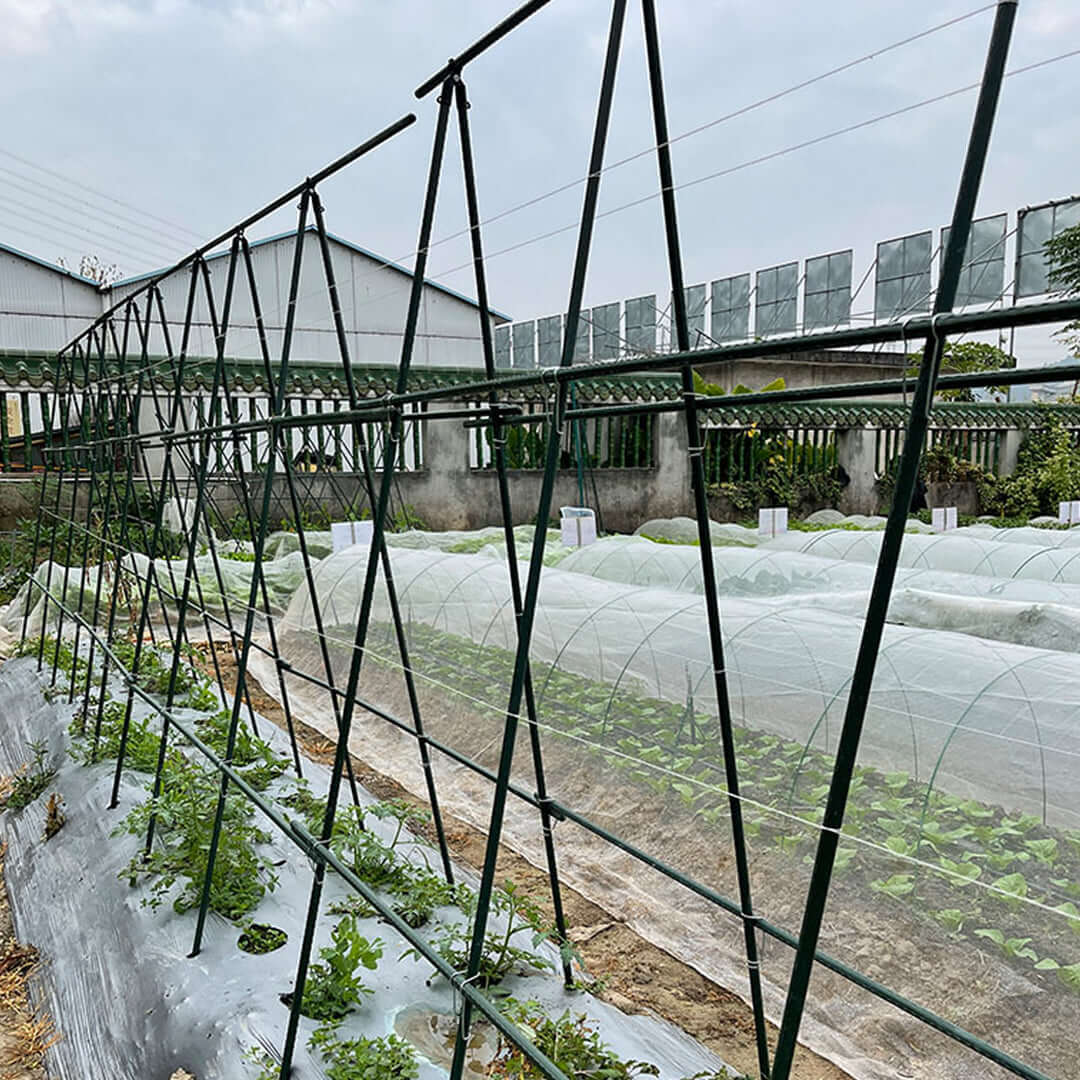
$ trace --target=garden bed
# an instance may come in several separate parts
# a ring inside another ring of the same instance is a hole
[[[33,659],[8,662],[0,672],[0,709],[9,720],[0,734],[0,768],[22,779],[24,797],[2,815],[10,853],[8,871],[16,928],[39,944],[49,964],[41,989],[46,1002],[63,1016],[63,1038],[49,1052],[50,1075],[56,1078],[168,1076],[181,1067],[198,1078],[276,1075],[272,1062],[288,1017],[281,997],[290,993],[312,872],[307,861],[237,804],[229,803],[227,835],[239,846],[218,864],[211,893],[213,907],[200,953],[188,960],[195,920],[189,901],[199,878],[183,855],[191,826],[183,824],[187,767],[171,756],[152,860],[138,861],[148,776],[134,767],[123,772],[118,808],[106,810],[113,771],[107,736],[100,739],[98,762],[71,706],[45,700]],[[308,984],[319,1019],[303,1019],[294,1076],[352,1077],[364,1054],[408,1060],[399,1077],[445,1075],[437,1033],[453,1023],[455,995],[443,979],[431,979],[430,965],[403,955],[408,945],[354,902],[335,874],[329,875],[316,943],[319,953]],[[587,1041],[602,1038],[613,1060],[646,1060],[669,1080],[701,1070],[718,1075],[723,1063],[676,1029],[651,1018],[626,1016],[583,991],[565,992],[560,980],[535,969],[558,960],[554,948],[542,944],[526,947],[499,987],[523,1002],[535,999],[554,1024],[569,1010],[566,1023]],[[287,741],[272,725],[260,726],[266,742],[248,738],[244,773],[300,816],[311,815],[327,782],[325,767],[306,764],[307,788],[285,775]],[[401,876],[426,878],[425,864],[437,865],[437,856],[406,828],[395,810],[361,793],[365,833]],[[465,924],[453,901],[469,896],[468,876],[459,871],[460,893],[438,893],[423,932],[435,939]],[[155,729],[136,709],[131,764],[153,758]],[[481,1057],[511,1059],[513,1053],[480,1025],[476,1047]],[[50,796],[59,793],[66,799],[66,820],[44,840]],[[180,711],[212,743],[216,737],[212,712]],[[349,980],[329,977],[340,962],[365,989],[348,990]],[[522,918],[505,910],[494,929],[512,929]],[[250,841],[251,871],[240,847]],[[203,820],[212,816],[212,803],[200,807]]]
[[[1080,837],[1001,807],[931,791],[905,774],[858,769],[847,823],[853,840],[843,842],[821,948],[1061,1080],[1080,1076],[1073,1040],[1080,952],[1075,902],[1080,899]],[[715,719],[674,703],[620,693],[612,717],[609,686],[534,664],[549,787],[560,801],[726,896],[737,895]],[[556,826],[560,871],[575,889],[723,986],[747,993],[738,922],[574,824]],[[763,730],[737,731],[747,815],[757,909],[771,921],[796,931],[805,896],[818,819],[832,760]],[[819,969],[814,978],[805,1033],[809,1044],[856,1076],[990,1077],[1005,1073],[830,973]],[[427,731],[434,737],[492,769],[497,760],[511,655],[413,622],[408,633]],[[354,747],[418,793],[422,784],[414,740],[371,715],[359,718]],[[490,800],[489,782],[435,755],[439,790],[447,808],[483,829]],[[401,718],[410,715],[401,676],[387,650],[369,660],[360,692]],[[544,861],[535,808],[512,798],[506,842],[540,866]],[[786,945],[766,940],[764,959],[768,1007],[777,1016],[792,954]],[[535,790],[527,739],[520,735],[515,780],[526,791]],[[302,641],[285,639],[285,653],[311,671],[320,669]],[[317,705],[296,685],[293,706]]]

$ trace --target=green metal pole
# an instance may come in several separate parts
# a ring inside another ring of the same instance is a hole
[[[321,836],[322,843],[328,843],[332,835],[342,775],[349,752],[348,744],[370,618],[396,459],[400,420],[396,417],[394,436],[386,441],[378,499],[373,511],[373,531],[342,713],[342,723],[337,742]],[[448,81],[441,96],[426,189],[425,200],[396,383],[397,394],[405,393],[425,285],[424,281],[453,88]],[[299,1027],[301,1003],[317,925],[326,867],[320,862],[315,868],[294,986],[293,999],[283,1050],[280,1079],[288,1080]]]
[[[696,512],[704,596],[707,616],[719,725],[721,734],[742,921],[759,1069],[762,1080],[769,1076],[768,1030],[765,1019],[757,938],[757,917],[754,912],[734,738],[734,729],[727,680],[720,611],[718,601],[703,456],[703,434],[698,419],[692,369],[688,363],[681,370],[692,487]],[[642,0],[644,29],[672,295],[673,321],[679,351],[689,352],[690,339],[662,73],[659,36],[654,0]]]
[[[482,242],[481,224],[470,127],[468,119],[469,106],[465,84],[459,78],[455,88],[460,144],[480,319],[481,340],[486,374],[493,384],[488,399],[492,408],[492,441],[509,575],[516,622],[520,623],[522,604],[521,587],[506,458],[505,428],[499,420],[498,397],[493,338]],[[561,946],[569,943],[553,833],[553,816],[551,811],[537,718],[538,714],[531,671],[527,670],[525,676],[525,704],[530,743],[556,932]],[[574,981],[570,960],[564,955],[562,965],[564,984],[569,988]]]
[[[246,697],[246,676],[254,627],[254,619],[262,576],[263,556],[269,523],[275,455],[271,452],[263,485],[262,510],[258,534],[255,540],[253,570],[240,655],[237,662],[235,686],[226,745],[225,760],[230,762],[234,751],[243,702]],[[307,216],[312,195],[306,188],[300,201],[280,366],[274,409],[275,416],[280,412],[288,382],[290,353],[295,324]],[[198,955],[210,905],[213,876],[224,818],[229,778],[222,773],[201,895],[191,956]],[[224,377],[225,336],[229,320],[235,271],[240,252],[240,236],[236,235],[233,241],[225,303],[217,343],[217,364],[215,369],[214,388],[218,390],[219,376]],[[209,454],[208,449],[204,451],[204,467]]]
[[[933,327],[925,343],[890,514],[886,526],[849,695],[815,859],[773,1065],[773,1080],[789,1080],[826,904],[838,842],[872,686],[876,662],[925,436],[944,344],[944,336],[934,332]],[[991,134],[1016,11],[1016,0],[1000,0],[997,6],[992,34],[954,211],[934,307],[935,316],[949,311],[953,306]]]
[[[483,870],[479,887],[465,980],[473,980],[480,971],[516,738],[537,604],[547,529],[559,461],[568,383],[560,380],[550,430],[529,569],[518,628],[518,640],[489,825]],[[614,0],[606,51],[568,307],[560,366],[567,369],[572,363],[594,225],[627,0]],[[469,1000],[463,1003],[450,1072],[450,1080],[462,1080],[471,1012]]]

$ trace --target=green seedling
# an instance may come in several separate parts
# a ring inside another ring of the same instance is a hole
[[[357,977],[357,968],[375,970],[383,953],[383,942],[379,939],[370,941],[359,934],[354,916],[344,916],[331,933],[331,945],[319,949],[320,962],[311,965],[305,983],[301,1008],[303,1015],[319,1021],[340,1021],[359,1004],[363,996],[374,992]]]
[[[998,946],[1004,955],[1010,958],[1026,958],[1038,963],[1039,959],[1035,951],[1027,947],[1032,939],[1028,938],[1006,938],[1002,932],[996,929],[976,929],[973,935],[991,941]]]
[[[325,1075],[329,1080],[415,1080],[419,1075],[419,1065],[415,1052],[410,1044],[393,1034],[384,1037],[339,1039],[334,1027],[328,1025],[316,1029],[308,1043],[309,1047],[323,1055]]]

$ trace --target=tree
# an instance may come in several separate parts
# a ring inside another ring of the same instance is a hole
[[[973,373],[1015,368],[1016,364],[1015,357],[997,346],[979,342],[958,342],[948,341],[944,348],[940,372],[944,374],[959,373]],[[972,389],[939,389],[936,396],[943,401],[975,401]],[[995,401],[1000,403],[1007,398],[1007,388],[1003,386],[994,386],[988,388]],[[907,373],[912,376],[917,375],[922,353],[909,354],[910,366]]]
[[[121,277],[121,273],[117,264],[106,264],[95,254],[86,254],[81,257],[77,273],[82,277],[95,281],[102,287],[110,285]],[[60,266],[67,270],[71,269],[64,258],[60,257],[57,261]]]
[[[1063,230],[1046,243],[1045,252],[1049,268],[1049,279],[1052,290],[1063,296],[1080,296],[1080,224]],[[1075,356],[1080,356],[1080,320],[1068,324],[1055,335],[1065,343]]]

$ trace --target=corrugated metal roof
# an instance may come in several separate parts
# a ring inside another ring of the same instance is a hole
[[[409,269],[391,260],[385,258],[359,245],[328,232],[328,238],[344,248],[378,263],[384,267],[393,270],[410,278],[414,275]],[[425,278],[423,282],[426,286],[450,296],[467,304],[472,307],[478,307],[477,301],[431,279]],[[112,287],[118,288],[150,279],[163,273],[167,267],[113,282]],[[295,230],[277,234],[250,242],[249,247],[254,248],[295,238]],[[499,311],[489,308],[489,314],[499,322],[511,322],[511,317]],[[223,249],[207,256],[207,260],[227,257],[228,249]],[[317,232],[315,225],[308,225],[305,231],[311,233]]]
[[[84,277],[56,264],[48,262],[4,243],[0,241],[0,250],[7,253],[23,259],[56,273],[73,279],[81,283],[93,286],[97,291],[102,291],[99,283],[92,279]]]

